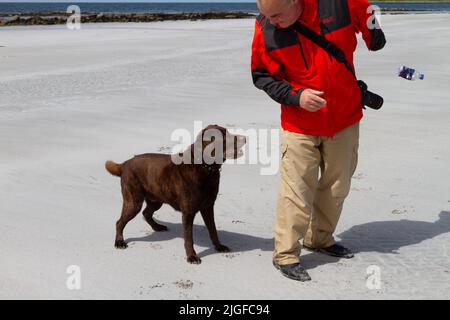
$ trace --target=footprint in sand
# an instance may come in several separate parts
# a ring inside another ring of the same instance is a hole
[[[161,288],[166,284],[162,283],[157,283],[157,284],[150,286],[149,285],[149,289]]]
[[[166,285],[163,283],[157,283],[153,285],[151,285],[146,288],[144,286],[140,286],[139,289],[139,295],[143,295],[144,294],[144,290],[147,289],[147,293],[146,291],[145,294],[151,294],[151,290],[164,287]]]
[[[226,253],[222,254],[222,255],[229,259],[232,259],[240,255],[240,253]]]
[[[151,243],[150,242],[149,247],[155,250],[161,250],[162,248],[163,247],[159,244]]]
[[[352,187],[351,190],[356,191],[372,191],[372,188],[371,187],[367,188],[362,188]]]
[[[184,289],[192,289],[194,285],[194,283],[190,280],[180,280],[173,283],[179,288]]]
[[[399,195],[395,193],[391,193],[393,194],[390,194],[390,198],[396,197]]]
[[[399,214],[403,214],[407,213],[407,210],[403,209],[395,209],[390,212],[393,214],[397,214],[395,215]]]
[[[361,173],[358,173],[351,178],[359,180],[364,178],[365,176],[365,174],[360,172]]]
[[[404,206],[400,208],[397,208],[391,211],[391,213],[396,215],[405,214],[409,212],[415,212],[414,207],[410,206],[409,207],[405,206]]]
[[[162,146],[158,148],[158,151],[161,152],[169,152],[171,151],[171,147],[166,146]]]

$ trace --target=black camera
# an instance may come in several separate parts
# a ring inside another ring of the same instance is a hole
[[[361,97],[362,101],[361,101],[363,109],[365,109],[364,105],[365,106],[377,110],[381,108],[383,104],[384,101],[382,97],[374,93],[369,91],[368,88],[367,84],[361,80],[358,80],[357,82],[360,88],[361,92]]]

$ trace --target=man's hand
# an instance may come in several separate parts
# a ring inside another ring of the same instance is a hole
[[[326,100],[322,98],[324,94],[323,92],[310,89],[305,89],[301,94],[299,103],[300,107],[306,110],[311,112],[315,112],[317,111],[326,105]]]

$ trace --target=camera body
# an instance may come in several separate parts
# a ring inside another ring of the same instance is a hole
[[[384,101],[382,97],[368,90],[368,86],[367,85],[364,81],[360,80],[357,81],[359,87],[361,91],[361,101],[363,109],[365,109],[364,105],[365,106],[377,110],[381,108],[383,104]]]

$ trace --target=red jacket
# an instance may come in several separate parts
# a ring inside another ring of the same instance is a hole
[[[311,135],[332,136],[341,130],[359,121],[362,117],[361,96],[359,88],[354,77],[344,65],[337,61],[324,50],[308,39],[291,28],[280,28],[271,24],[268,18],[261,15],[255,20],[255,29],[252,47],[251,67],[253,81],[256,87],[264,91],[273,99],[281,104],[281,124],[283,129],[288,131]],[[304,0],[304,8],[299,21],[316,32],[323,35],[345,53],[346,58],[353,67],[353,56],[357,43],[356,33],[361,32],[368,49],[373,51],[381,49],[385,43],[385,38],[381,29],[368,29],[367,22],[372,16],[367,11],[369,4],[367,0]],[[299,100],[302,90],[307,88],[322,91],[327,102],[325,107],[316,112],[311,112],[299,107]]]

